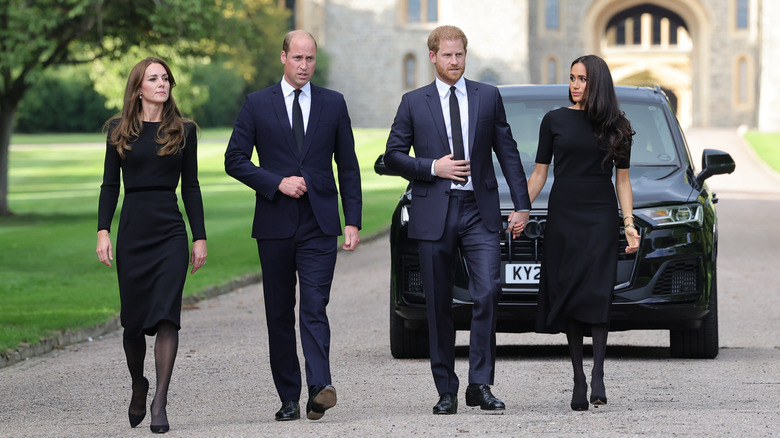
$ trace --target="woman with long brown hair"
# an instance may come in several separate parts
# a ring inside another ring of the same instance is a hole
[[[135,428],[145,417],[149,381],[143,376],[146,347],[145,336],[156,335],[155,346],[156,391],[151,407],[151,431],[162,434],[169,430],[166,408],[168,388],[178,348],[182,293],[189,263],[193,274],[205,264],[207,252],[202,198],[197,173],[197,124],[182,117],[171,94],[175,81],[169,66],[159,58],[145,58],[131,70],[126,87],[122,112],[106,122],[107,144],[98,213],[97,254],[103,264],[111,266],[113,251],[109,232],[119,196],[120,176],[124,187],[124,197],[116,240],[116,260],[121,306],[120,316],[123,329],[123,345],[132,381],[132,395],[128,411],[129,424]],[[186,228],[177,202],[176,189],[181,178],[181,191],[193,239],[190,253]]]
[[[544,333],[566,332],[574,373],[574,386],[571,406],[572,410],[588,410],[586,377],[583,368],[583,336],[590,334],[593,340],[593,361],[590,402],[596,407],[607,403],[603,369],[608,331],[609,314],[617,270],[618,235],[621,225],[618,213],[618,201],[628,244],[626,252],[637,252],[640,237],[633,223],[632,208],[633,199],[629,173],[630,149],[634,132],[618,104],[611,75],[605,62],[595,54],[577,58],[571,65],[569,96],[572,106],[552,110],[542,119],[535,167],[528,181],[529,194],[532,201],[537,197],[545,183],[550,163],[554,157],[554,181],[548,204],[548,214],[542,260],[536,331]],[[615,179],[612,184],[613,166]]]

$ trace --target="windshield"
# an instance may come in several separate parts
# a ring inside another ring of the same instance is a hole
[[[621,108],[625,113],[636,133],[633,139],[631,158],[631,166],[678,166],[680,161],[670,129],[662,108],[655,104],[628,102],[621,104]],[[514,101],[507,99],[505,103],[506,114],[523,163],[525,168],[532,168],[535,162],[538,139],[539,127],[544,116],[550,110],[564,106],[570,106],[568,100],[551,99],[547,100],[538,100]],[[501,171],[497,165],[496,170]]]

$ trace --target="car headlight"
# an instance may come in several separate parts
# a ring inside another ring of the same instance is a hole
[[[701,205],[695,204],[671,206],[663,206],[638,209],[634,210],[634,215],[640,216],[654,227],[659,227],[681,225],[701,226],[703,222],[703,214]]]

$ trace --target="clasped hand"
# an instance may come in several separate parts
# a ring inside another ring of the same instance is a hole
[[[303,177],[297,176],[292,176],[282,179],[282,180],[278,187],[279,191],[288,196],[295,198],[299,198],[304,195],[307,191],[306,183]]]
[[[434,166],[434,174],[439,177],[456,181],[464,181],[465,183],[467,177],[470,176],[470,161],[466,160],[453,160],[454,154],[448,154],[435,161]]]
[[[529,220],[530,212],[528,211],[514,211],[509,214],[507,226],[507,231],[511,233],[513,238],[517,238],[524,229]]]

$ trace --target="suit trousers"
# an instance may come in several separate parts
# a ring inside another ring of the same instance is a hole
[[[301,334],[301,343],[304,356],[307,386],[332,384],[329,361],[330,329],[326,312],[337,255],[337,236],[327,235],[322,232],[313,213],[308,196],[297,199],[299,210],[298,227],[293,237],[285,239],[257,239],[258,251],[263,273],[262,280],[268,331],[270,363],[275,386],[282,402],[299,400],[301,391],[301,373],[297,350],[295,324],[296,286],[296,272],[300,285],[299,323]]]
[[[470,334],[469,357],[469,384],[492,384],[494,377],[496,338],[495,334],[497,307],[501,295],[500,280],[500,250],[499,233],[487,230],[480,217],[473,192],[451,191],[442,239],[434,241],[419,240],[419,251],[423,286],[426,299],[430,346],[431,366],[436,387],[440,395],[444,393],[457,393],[459,382],[454,370],[455,358],[455,332],[452,313],[452,301],[455,272],[454,267],[461,263],[458,258],[459,250],[465,259],[469,281],[468,288],[473,304]]]

